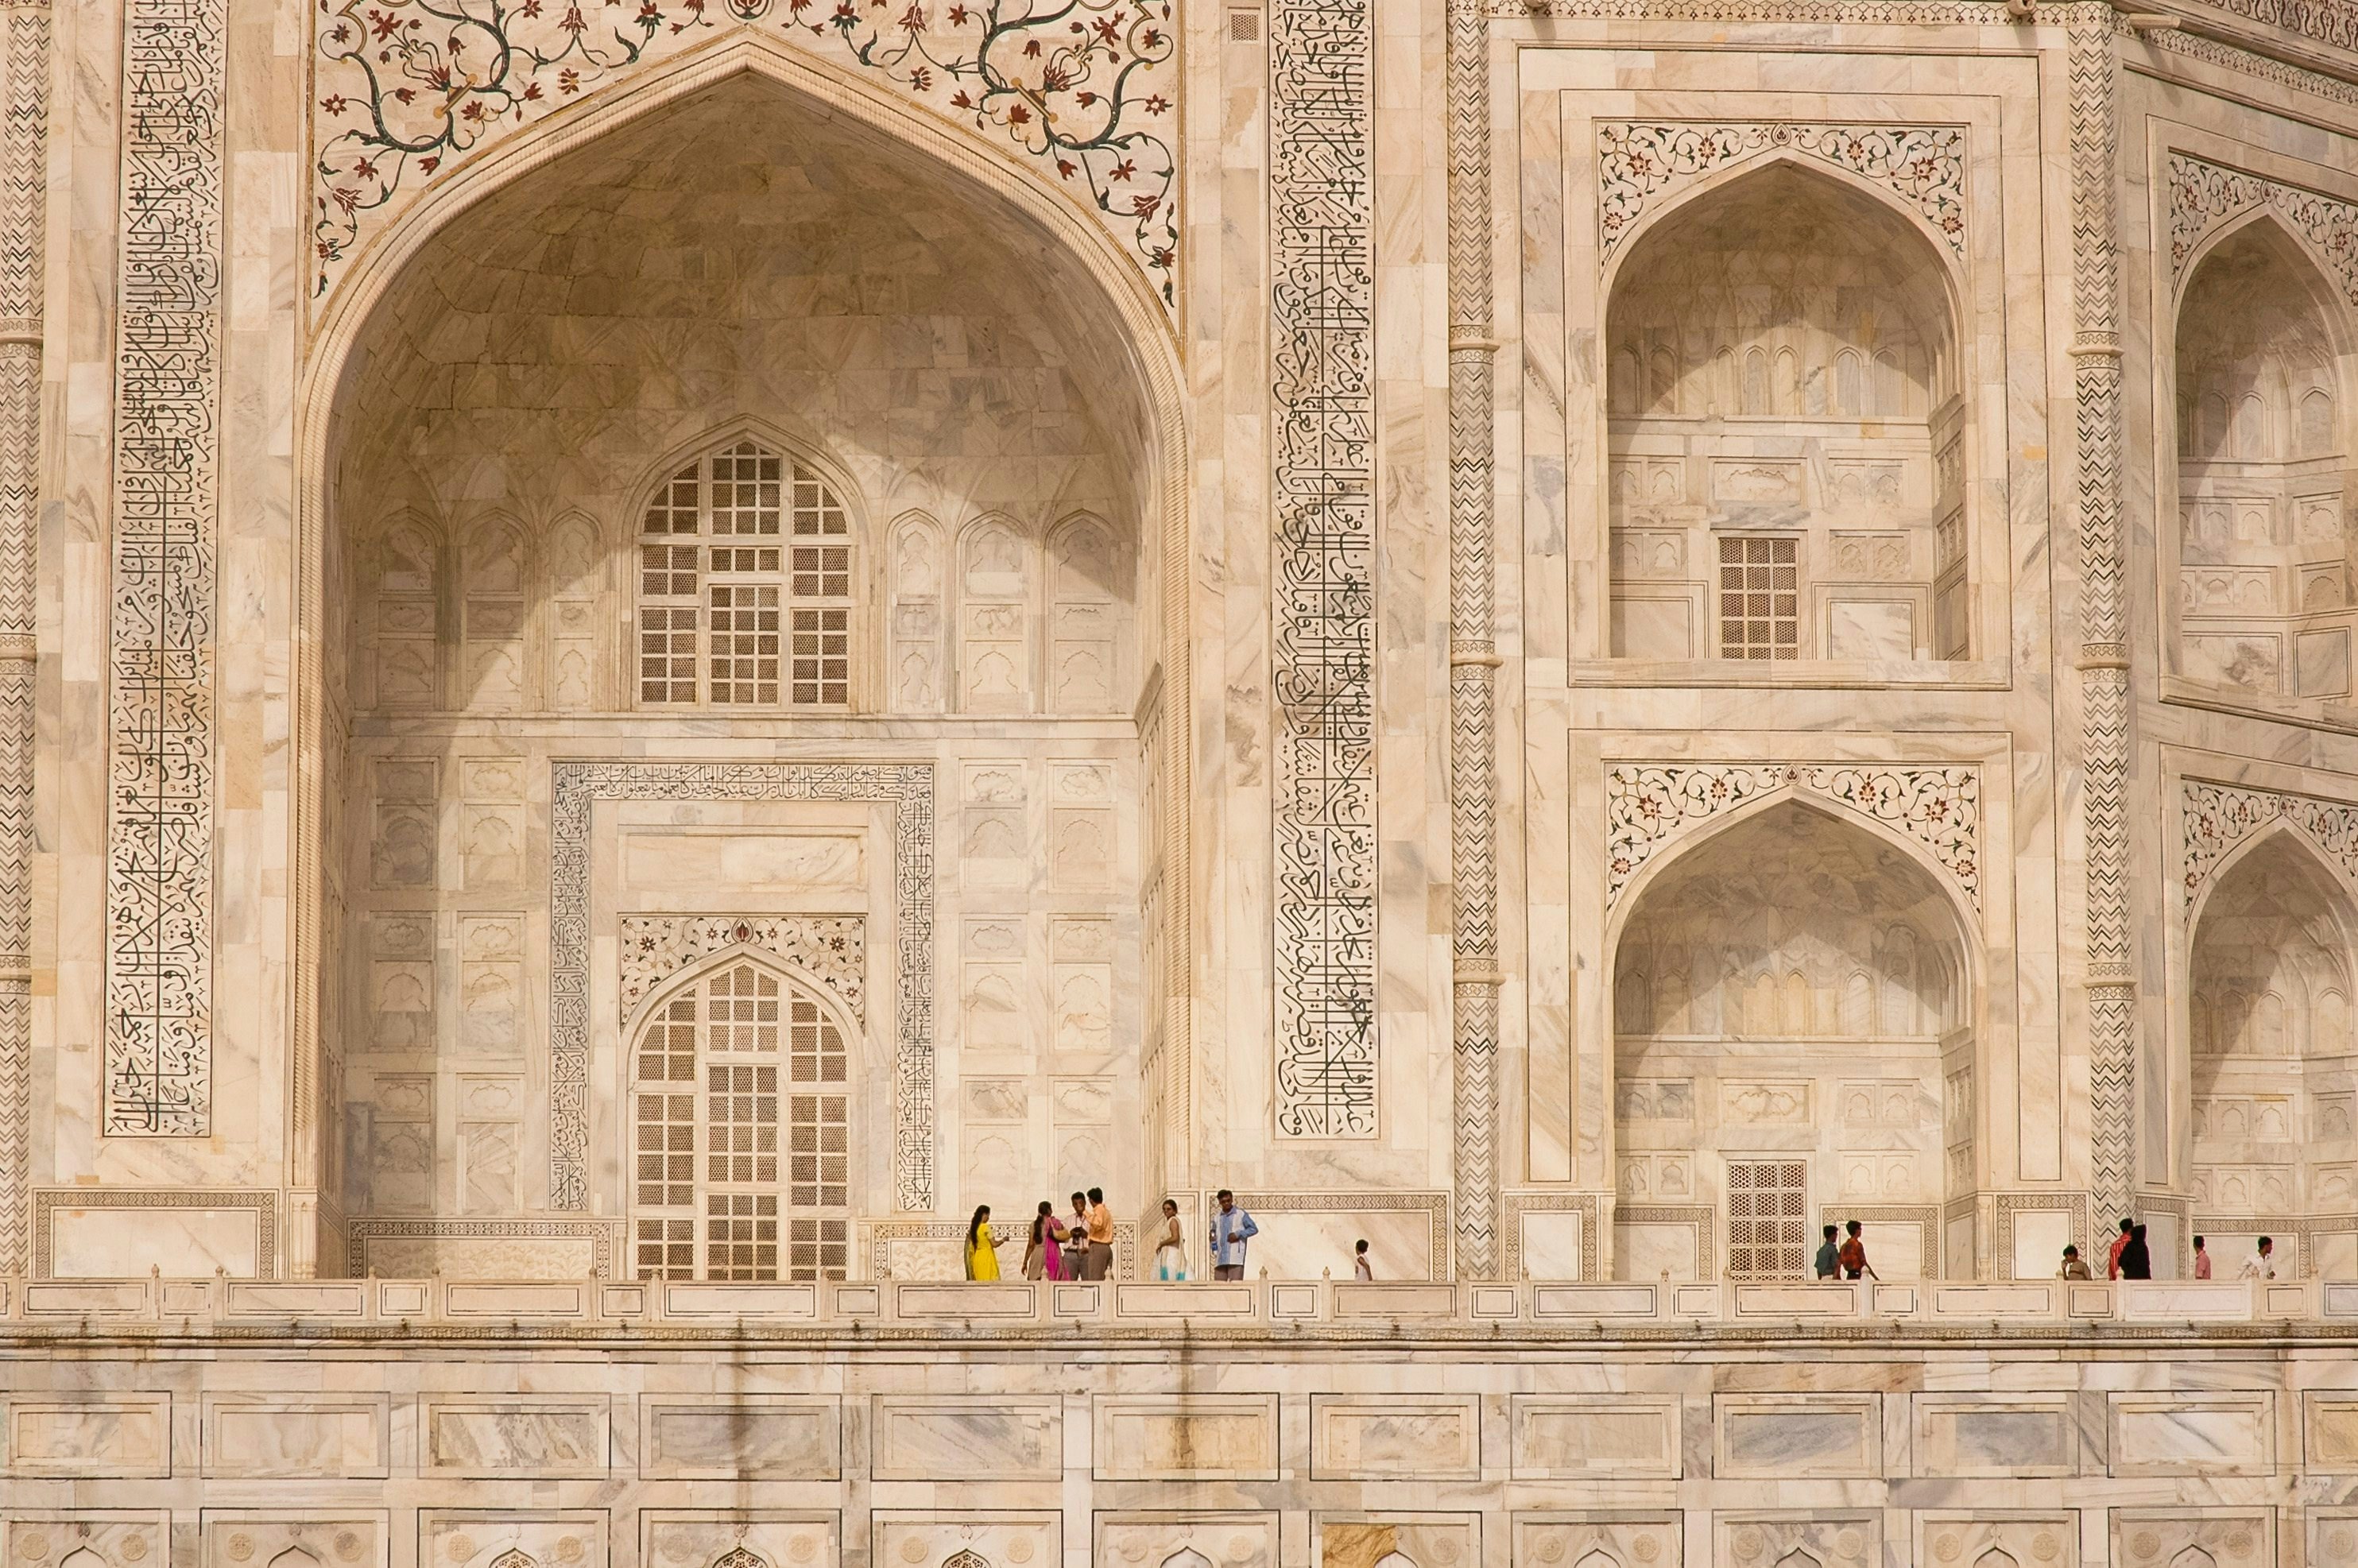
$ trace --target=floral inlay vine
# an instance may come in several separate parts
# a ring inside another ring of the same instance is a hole
[[[522,126],[590,95],[726,27],[759,27],[868,70],[896,91],[1027,161],[1054,183],[1079,192],[1132,254],[1168,308],[1174,303],[1177,247],[1175,0],[319,0],[313,122],[313,297],[324,297],[360,243],[427,185]]]
[[[2358,305],[2358,205],[2174,151],[2168,158],[2169,226],[2173,284],[2182,287],[2190,262],[2206,236],[2228,220],[2265,207],[2309,241],[2331,266],[2336,285],[2348,301]]]
[[[1710,173],[1779,148],[1834,166],[1884,187],[1922,216],[1960,259],[1965,254],[1965,128],[1958,125],[1867,125],[1657,122],[1608,122],[1596,124],[1600,267],[1636,228],[1654,199]]]
[[[648,994],[687,968],[712,956],[736,947],[751,947],[768,954],[820,985],[843,1003],[855,1024],[865,1023],[865,920],[857,915],[656,915],[623,917],[621,924],[619,1013],[625,1022]]]
[[[2181,786],[2182,888],[2190,908],[2228,852],[2269,823],[2283,820],[2298,827],[2348,876],[2358,881],[2358,807],[2303,795],[2182,780]]]
[[[1607,770],[1607,908],[1614,903],[1646,862],[1684,828],[1786,787],[1822,796],[1903,832],[1925,846],[1964,892],[1977,913],[1983,903],[1978,859],[1979,773],[1974,767],[1823,763],[1690,764],[1615,763]]]

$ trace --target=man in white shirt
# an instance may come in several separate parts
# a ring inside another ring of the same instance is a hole
[[[2272,1281],[2278,1277],[2272,1257],[2272,1238],[2262,1236],[2257,1238],[2255,1254],[2244,1264],[2240,1277],[2244,1280]]]
[[[1236,1203],[1232,1190],[1221,1189],[1217,1195],[1219,1207],[1211,1221],[1211,1242],[1216,1281],[1239,1281],[1244,1278],[1247,1245],[1259,1229],[1249,1214]]]

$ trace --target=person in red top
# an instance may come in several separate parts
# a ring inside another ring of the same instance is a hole
[[[1846,1237],[1838,1254],[1838,1260],[1844,1279],[1857,1280],[1863,1277],[1879,1279],[1867,1260],[1862,1237],[1862,1223],[1855,1219],[1846,1223]]]
[[[2119,1221],[2119,1231],[2111,1243],[2107,1258],[2105,1278],[2112,1281],[2120,1278],[2119,1260],[2123,1250],[2131,1238],[2135,1224],[2131,1219],[2125,1217]]]

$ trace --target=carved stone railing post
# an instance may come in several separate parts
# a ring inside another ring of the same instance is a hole
[[[30,875],[34,741],[35,619],[46,233],[47,146],[49,11],[47,0],[5,0],[0,45],[0,1277],[28,1272],[31,1119]]]
[[[2083,713],[2082,802],[2085,898],[2084,974],[2090,1078],[2091,1188],[2097,1225],[2125,1212],[2136,1184],[2136,1007],[2127,881],[2127,786],[2130,711],[2121,511],[2122,373],[2115,188],[2118,136],[2113,11],[2107,5],[2075,5],[2067,26],[2073,214],[2073,335],[2075,448],[2081,578],[2079,666]]]
[[[1488,42],[1482,0],[1449,0],[1447,49],[1451,712],[1450,781],[1452,815],[1454,1140],[1456,1274],[1462,1278],[1495,1278],[1498,1268],[1498,1055],[1500,984],[1498,953],[1495,688],[1499,660],[1495,645],[1494,447]]]

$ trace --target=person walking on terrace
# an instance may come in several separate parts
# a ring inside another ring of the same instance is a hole
[[[2122,1248],[2117,1260],[2118,1277],[2123,1280],[2147,1281],[2152,1278],[2150,1256],[2147,1237],[2147,1227],[2140,1223],[2133,1226],[2127,1244]]]
[[[1113,1219],[1100,1187],[1088,1189],[1086,1215],[1087,1263],[1081,1278],[1092,1281],[1103,1281],[1109,1278],[1113,1254]]]
[[[1840,1271],[1838,1232],[1835,1225],[1830,1223],[1823,1226],[1823,1241],[1814,1257],[1812,1267],[1814,1279],[1821,1281],[1840,1279]]]
[[[989,1222],[990,1211],[988,1206],[980,1206],[976,1209],[967,1236],[965,1248],[966,1277],[969,1281],[998,1281],[1001,1277],[996,1251],[996,1242]]]
[[[1163,1201],[1161,1216],[1155,1236],[1154,1258],[1155,1278],[1160,1281],[1177,1282],[1186,1280],[1185,1257],[1178,1208],[1175,1200],[1167,1197]]]
[[[1065,1279],[1064,1246],[1069,1233],[1056,1217],[1050,1200],[1041,1200],[1033,1224],[1025,1255],[1023,1272],[1027,1280],[1057,1281]]]
[[[1218,1211],[1213,1216],[1210,1229],[1216,1280],[1238,1281],[1244,1278],[1248,1241],[1258,1233],[1258,1227],[1249,1213],[1236,1204],[1234,1192],[1224,1188],[1217,1193]]]
[[[1853,1281],[1864,1278],[1879,1279],[1868,1261],[1864,1245],[1862,1222],[1853,1219],[1846,1223],[1846,1238],[1838,1254],[1844,1279]]]

